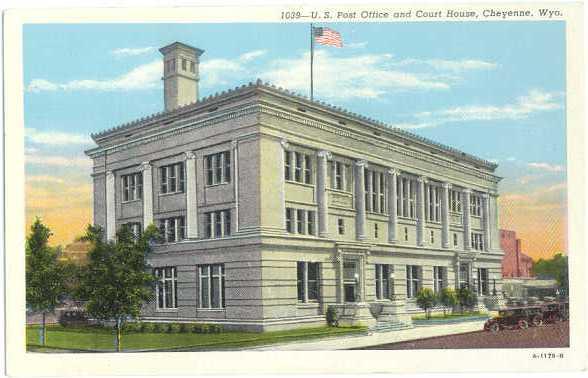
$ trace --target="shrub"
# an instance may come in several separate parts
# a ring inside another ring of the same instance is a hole
[[[179,332],[182,333],[186,333],[191,331],[190,328],[190,324],[186,323],[180,323],[179,326]]]
[[[206,324],[202,324],[201,327],[201,333],[207,334],[205,333],[210,333],[210,326]]]
[[[336,310],[334,307],[328,307],[326,315],[327,324],[330,326],[334,327],[338,326],[338,318]]]
[[[168,328],[168,332],[171,333],[180,333],[181,329],[181,328],[180,324],[176,323],[170,323]]]
[[[145,322],[141,323],[141,332],[146,333],[154,333],[155,331],[155,323],[148,322]]]
[[[191,332],[194,333],[202,333],[201,325],[196,323],[195,323],[191,325]]]
[[[477,301],[477,297],[475,293],[471,290],[469,288],[463,287],[465,288],[460,288],[457,293],[457,299],[459,304],[461,308],[461,312],[463,313],[464,308],[469,308],[473,307],[476,303]]]
[[[158,323],[153,323],[153,332],[156,333],[161,333],[166,331],[166,328],[164,324]]]
[[[449,308],[453,308],[458,302],[457,294],[456,293],[453,289],[449,288],[444,288],[441,292],[439,296],[439,302],[444,306],[443,311],[445,317],[446,315],[446,309]]]
[[[125,323],[123,327],[124,332],[132,333],[136,332],[140,332],[142,329],[142,324],[138,322],[128,322],[130,323]]]
[[[210,332],[213,333],[219,333],[223,332],[223,326],[219,324],[211,324],[213,325],[209,325]]]
[[[437,301],[437,297],[431,289],[427,288],[422,288],[417,292],[416,299],[417,305],[425,311],[426,317],[428,320],[430,317],[430,309],[434,306]]]

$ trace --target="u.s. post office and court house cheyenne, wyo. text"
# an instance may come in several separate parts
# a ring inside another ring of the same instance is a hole
[[[378,322],[410,327],[410,314],[418,311],[414,297],[420,288],[470,287],[479,293],[479,307],[493,305],[494,291],[501,292],[501,251],[498,228],[498,182],[494,163],[326,103],[309,99],[259,81],[199,99],[198,93],[200,49],[178,42],[162,47],[165,111],[91,136],[98,146],[86,152],[93,159],[94,223],[103,227],[109,240],[115,238],[116,230],[126,223],[137,232],[153,222],[162,231],[162,239],[148,259],[157,277],[155,300],[142,309],[143,320],[212,322],[236,329],[273,330],[324,324],[329,305],[340,314],[343,322],[373,326]]]

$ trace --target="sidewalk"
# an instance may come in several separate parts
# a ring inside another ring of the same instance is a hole
[[[452,324],[425,326],[421,326],[411,329],[378,333],[374,333],[370,335],[331,338],[306,342],[296,342],[280,344],[275,344],[261,347],[247,348],[243,350],[262,351],[302,351],[325,350],[340,350],[358,348],[398,342],[446,335],[450,335],[483,330],[484,321],[475,321]]]

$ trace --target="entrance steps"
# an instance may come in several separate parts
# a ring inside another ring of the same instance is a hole
[[[415,328],[411,321],[409,324],[408,322],[396,321],[387,321],[383,322],[377,322],[375,326],[369,330],[376,332],[387,332],[405,330]]]

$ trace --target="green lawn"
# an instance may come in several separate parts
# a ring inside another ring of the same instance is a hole
[[[214,334],[179,333],[135,333],[123,334],[122,341],[123,350],[128,351],[148,350],[193,349],[222,349],[261,345],[298,340],[304,340],[331,336],[355,334],[361,334],[367,330],[363,327],[348,327],[344,328],[324,327],[281,331],[259,333],[245,332],[226,332]],[[98,329],[70,329],[59,326],[49,326],[47,332],[46,348],[54,349],[92,351],[114,351],[114,337],[110,330]],[[38,326],[27,326],[27,346],[29,351],[49,351],[45,348],[40,348]]]
[[[435,313],[431,314],[430,319],[454,319],[467,317],[478,316],[484,316],[488,313],[475,311],[475,312],[469,311],[471,312],[457,313],[447,313],[445,316],[442,312],[440,313]],[[412,316],[412,320],[427,320],[425,314],[418,315]]]

